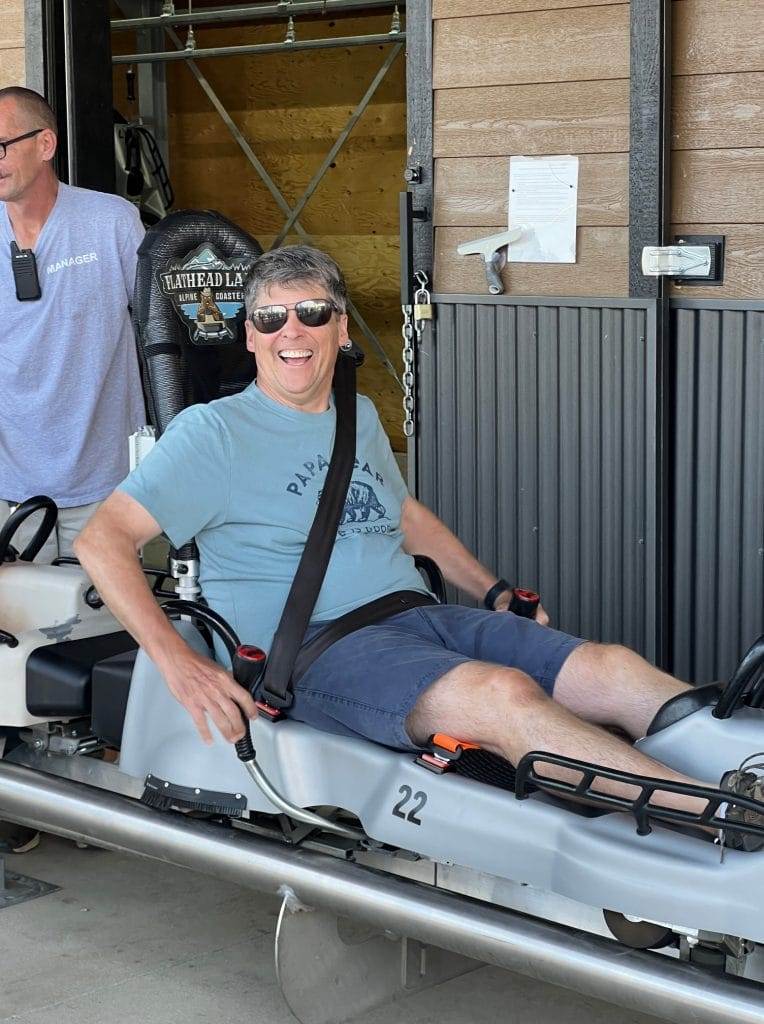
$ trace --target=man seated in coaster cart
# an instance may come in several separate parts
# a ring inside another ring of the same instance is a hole
[[[407,491],[371,400],[358,396],[355,458],[351,481],[327,569],[305,638],[307,644],[326,624],[393,591],[419,594],[406,610],[347,633],[322,652],[294,684],[288,715],[330,733],[362,737],[397,750],[422,751],[434,734],[448,734],[516,765],[533,750],[558,755],[538,771],[568,793],[581,775],[564,761],[588,762],[665,784],[648,794],[652,806],[701,815],[708,801],[683,789],[684,784],[700,784],[750,798],[761,797],[760,773],[731,766],[721,779],[692,779],[651,758],[628,742],[644,736],[659,710],[691,689],[622,646],[587,641],[553,630],[540,603],[533,619],[509,611],[514,589],[478,562],[450,530]],[[149,456],[108,499],[77,540],[75,551],[108,605],[153,660],[176,699],[189,711],[204,742],[211,743],[211,723],[231,742],[242,740],[246,719],[257,716],[256,697],[269,704],[264,680],[252,695],[221,665],[190,648],[164,615],[142,574],[137,552],[163,531],[177,548],[195,537],[200,551],[203,597],[241,636],[268,652],[309,534],[325,479],[336,428],[332,384],[336,361],[349,346],[346,287],[341,271],[330,257],[305,245],[271,250],[255,260],[245,284],[247,347],[257,361],[257,380],[239,394],[189,408],[175,417]],[[433,602],[415,565],[414,553],[436,559],[447,581],[485,604],[485,610]],[[602,796],[633,800],[636,790],[621,779],[600,775],[593,786]],[[754,850],[764,845],[764,837],[731,832],[727,844]],[[763,817],[734,804],[728,814],[761,825]]]

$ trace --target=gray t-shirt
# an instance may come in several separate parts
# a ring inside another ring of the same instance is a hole
[[[195,537],[199,548],[203,594],[210,605],[230,622],[242,641],[268,650],[310,529],[324,482],[334,440],[336,417],[334,407],[321,414],[299,412],[269,398],[253,384],[240,394],[189,408],[175,418],[149,456],[119,487],[151,513],[176,547]],[[427,592],[412,558],[403,549],[399,515],[407,490],[371,400],[359,396],[355,466],[333,553],[311,621],[329,621],[381,595],[403,588]]]
[[[17,301],[8,247],[14,238],[5,205],[0,203],[0,498],[17,502],[36,494],[49,494],[62,508],[87,504],[107,496],[128,472],[128,436],[146,421],[129,309],[135,277],[136,252],[144,233],[136,208],[120,197],[61,184],[53,207],[34,248],[42,295],[38,301]]]

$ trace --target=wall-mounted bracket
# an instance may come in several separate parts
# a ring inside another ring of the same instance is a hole
[[[674,244],[663,246],[647,246],[642,249],[642,273],[646,276],[656,277],[661,276],[674,277],[675,283],[686,284],[722,284],[723,277],[724,236],[684,236],[676,238]]]
[[[711,268],[711,251],[709,246],[670,245],[666,246],[647,246],[642,249],[642,273],[646,276],[695,276],[707,278]]]
[[[675,243],[684,246],[707,246],[710,250],[711,259],[708,275],[704,277],[697,274],[682,274],[674,280],[675,284],[684,285],[708,285],[717,286],[723,284],[724,276],[725,235],[682,235],[675,238]]]

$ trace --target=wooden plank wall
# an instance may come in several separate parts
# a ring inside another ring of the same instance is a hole
[[[580,155],[577,262],[571,265],[511,264],[503,273],[507,294],[624,296],[628,286],[629,4],[608,0],[495,0],[434,0],[434,109],[436,290],[443,292],[486,293],[487,287],[480,258],[457,256],[456,244],[506,229],[509,156],[514,155]]]
[[[15,85],[26,85],[24,58],[25,53],[24,36],[24,0],[0,0],[0,87]]]
[[[761,299],[764,295],[764,11],[761,0],[673,0],[673,28],[672,219],[675,234],[724,234],[726,238],[725,280],[721,287],[672,287],[673,294],[693,298]]]
[[[299,219],[316,244],[337,259],[346,274],[352,298],[401,373],[398,194],[405,186],[402,176],[406,157],[405,59],[401,53]],[[389,46],[360,47],[202,60],[198,65],[288,202],[296,202],[389,53]],[[171,179],[177,195],[176,207],[215,208],[252,233],[266,249],[286,220],[188,70],[181,62],[167,64]],[[350,333],[368,352],[359,380],[360,389],[374,399],[395,449],[403,452],[401,390],[357,328]],[[196,27],[198,48],[284,40],[285,21]],[[298,38],[386,33],[390,26],[390,12],[296,21]],[[115,71],[115,103],[126,116],[135,116],[138,108],[126,104],[123,68]],[[114,48],[127,53],[135,44],[129,33],[114,33]],[[286,241],[299,241],[294,233]]]
[[[503,272],[509,294],[627,295],[628,157],[628,4],[603,0],[490,0],[477,12],[472,0],[434,0],[436,288],[446,292],[483,293],[486,289],[479,258],[457,256],[457,243],[506,228],[508,161],[510,155],[580,154],[578,262],[570,266],[515,264]],[[725,233],[728,242],[724,286],[672,288],[674,295],[720,298],[761,298],[764,293],[764,43],[761,0],[673,0],[672,222],[676,235]]]

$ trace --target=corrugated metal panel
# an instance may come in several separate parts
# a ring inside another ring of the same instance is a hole
[[[650,657],[655,651],[656,482],[654,473],[656,436],[654,332],[648,332],[648,313],[643,303],[559,300],[528,303],[437,302],[437,334],[428,333],[418,356],[420,430],[417,451],[418,494],[484,562],[515,582],[538,589],[555,626],[590,638],[624,642]]]
[[[674,662],[676,674],[700,682],[729,677],[744,650],[764,631],[764,373],[764,312],[740,309],[682,308],[674,310],[675,450],[676,477],[673,506],[675,529],[673,578]]]

